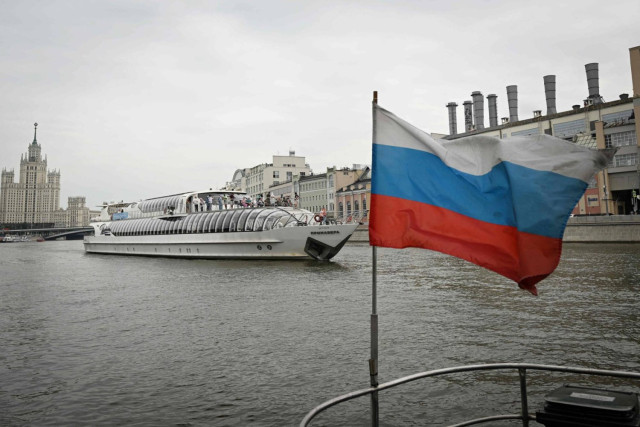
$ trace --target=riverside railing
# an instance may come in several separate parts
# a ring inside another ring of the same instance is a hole
[[[300,427],[307,427],[314,417],[329,408],[343,402],[382,391],[423,378],[433,377],[463,372],[499,370],[511,369],[518,371],[519,376],[521,409],[519,414],[509,414],[488,416],[450,425],[450,427],[461,427],[501,420],[521,420],[524,427],[529,426],[529,421],[536,420],[535,414],[530,414],[528,407],[527,384],[527,370],[549,371],[558,372],[590,375],[633,379],[640,380],[640,373],[631,372],[557,366],[520,363],[496,363],[498,364],[469,365],[422,372],[401,378],[381,384],[376,387],[371,387],[342,395],[322,403],[310,411],[300,423]]]

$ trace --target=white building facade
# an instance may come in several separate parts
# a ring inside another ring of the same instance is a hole
[[[269,192],[271,187],[293,181],[294,176],[304,176],[311,175],[312,171],[310,167],[303,156],[296,156],[294,151],[290,151],[288,156],[273,155],[271,163],[260,164],[250,168],[239,169],[235,172],[231,182],[227,183],[225,189],[232,190],[245,191],[250,198],[255,199],[260,195],[264,196]]]

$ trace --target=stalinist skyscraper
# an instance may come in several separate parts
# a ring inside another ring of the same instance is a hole
[[[84,197],[72,199],[82,199],[79,204],[74,201],[74,210],[80,210],[80,219],[70,222],[68,212],[60,209],[60,172],[55,170],[51,171],[47,170],[47,158],[42,159],[41,146],[37,140],[37,123],[35,123],[33,142],[29,145],[27,153],[21,156],[19,182],[15,183],[14,170],[3,169],[1,175],[0,198],[0,223],[6,225],[17,224],[15,225],[25,224],[45,226],[77,226],[88,222],[88,209],[84,207]],[[78,211],[73,217],[78,217]]]

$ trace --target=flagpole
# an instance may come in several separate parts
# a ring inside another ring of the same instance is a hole
[[[378,387],[378,326],[377,303],[377,247],[372,245],[372,312],[370,320],[371,322],[371,355],[369,360],[370,380],[371,387]],[[371,425],[374,427],[379,427],[379,412],[378,391],[371,393]],[[378,93],[374,90],[372,109],[373,117],[372,144],[376,142],[377,125],[376,120],[376,108],[378,100]]]

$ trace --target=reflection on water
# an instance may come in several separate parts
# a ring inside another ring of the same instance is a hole
[[[202,261],[90,255],[83,254],[81,242],[51,242],[0,245],[2,268],[0,286],[0,425],[162,425],[271,426],[296,425],[311,408],[329,398],[368,386],[369,324],[371,289],[371,249],[365,245],[349,245],[330,263],[292,261]],[[442,254],[421,250],[378,249],[378,310],[380,317],[380,382],[422,371],[466,364],[502,362],[525,362],[640,371],[640,338],[638,293],[640,289],[640,245],[605,245],[565,244],[562,262],[554,274],[538,285],[540,297],[533,297],[508,280],[466,262]],[[517,373],[495,371],[421,381],[380,394],[382,425],[440,425],[472,417],[518,411]],[[313,425],[368,425],[370,404],[366,398],[337,407],[320,416]],[[584,382],[583,377],[531,375],[532,410],[544,392],[564,382]],[[599,379],[595,383],[622,385]]]

